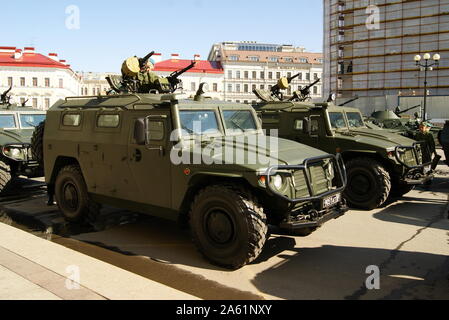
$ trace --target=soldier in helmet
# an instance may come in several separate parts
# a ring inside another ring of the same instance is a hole
[[[416,140],[421,141],[426,141],[430,149],[430,151],[432,155],[436,153],[436,149],[435,142],[433,135],[430,132],[432,126],[430,123],[426,122],[421,122],[419,126],[419,131],[416,135]],[[432,159],[428,159],[429,162]]]

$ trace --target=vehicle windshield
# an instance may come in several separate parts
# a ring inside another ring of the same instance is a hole
[[[7,129],[13,129],[17,128],[17,126],[15,118],[13,114],[9,114],[7,115],[0,115],[0,128]]]
[[[346,128],[347,128],[346,121],[345,123],[344,117],[342,112],[329,112],[329,116],[331,125],[333,129]]]
[[[39,124],[45,120],[45,114],[21,114],[20,116],[20,120],[22,128],[33,128],[38,126]]]
[[[211,110],[190,110],[188,111],[184,110],[179,111],[180,117],[181,127],[183,130],[183,136],[195,135],[220,134],[218,123],[215,111]]]
[[[257,130],[256,121],[255,123],[254,117],[251,111],[247,110],[227,110],[223,112],[226,129],[232,133],[238,132],[242,132],[253,131]]]
[[[351,128],[356,128],[365,127],[365,125],[362,116],[359,112],[348,112],[346,113],[350,129]]]

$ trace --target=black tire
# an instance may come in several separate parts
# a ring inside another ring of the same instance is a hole
[[[0,193],[6,192],[11,183],[13,179],[13,177],[10,166],[2,161],[0,161]]]
[[[97,203],[91,200],[88,194],[86,185],[80,168],[76,165],[69,165],[60,170],[56,179],[55,186],[55,198],[61,212],[65,219],[70,222],[94,222],[99,214],[100,207]]]
[[[387,200],[391,190],[391,179],[389,174],[385,168],[376,160],[369,158],[360,157],[349,161],[346,163],[348,182],[347,186],[344,192],[344,196],[351,207],[370,210],[380,207]]]
[[[41,167],[43,167],[44,162],[43,155],[43,141],[44,135],[45,121],[43,121],[36,127],[33,133],[31,140],[31,147],[34,159],[38,162]]]
[[[267,238],[268,228],[266,221],[266,216],[263,210],[252,193],[236,186],[230,185],[216,185],[207,187],[199,192],[191,206],[190,221],[193,241],[204,257],[214,264],[231,269],[237,269],[255,260],[261,252]]]

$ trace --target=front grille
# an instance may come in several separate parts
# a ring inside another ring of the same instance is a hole
[[[407,149],[404,154],[403,157],[403,159],[404,163],[408,166],[415,166],[417,165],[414,153],[414,151],[410,149]]]
[[[329,177],[328,171],[324,169],[323,162],[321,162],[309,166],[308,168],[313,195],[319,195],[327,192],[332,189],[332,178]],[[304,171],[302,170],[295,171],[293,176],[295,185],[296,195],[297,198],[303,197],[307,197],[311,196],[307,187],[307,185]]]

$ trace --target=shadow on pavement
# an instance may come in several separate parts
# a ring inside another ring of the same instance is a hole
[[[274,250],[273,253],[279,254],[279,247],[285,246],[295,254],[284,255],[285,261],[256,275],[252,282],[258,289],[266,294],[289,300],[304,299],[414,299],[449,299],[449,283],[448,279],[449,267],[449,257],[441,255],[381,249],[335,246],[327,245],[315,248],[293,248],[289,240],[282,237],[271,239],[267,250]],[[381,273],[379,290],[367,290],[365,283],[368,276],[366,269],[369,265],[374,265],[380,268]]]

